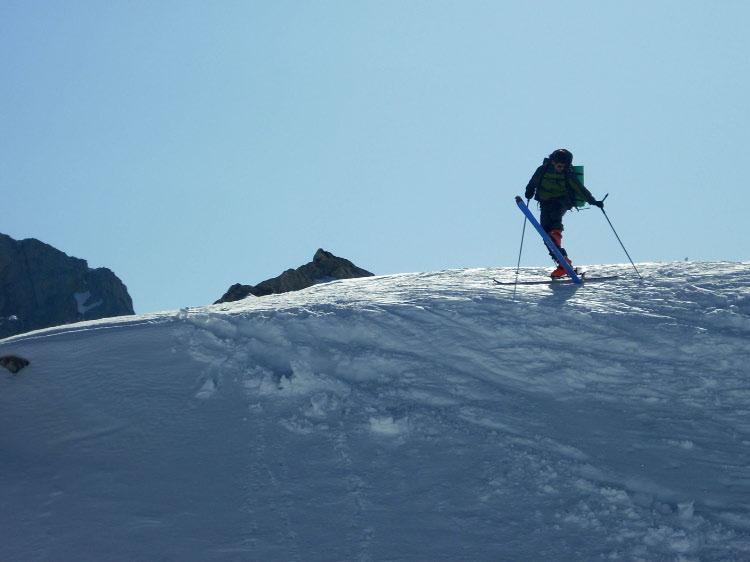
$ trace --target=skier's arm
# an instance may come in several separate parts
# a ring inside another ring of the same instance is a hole
[[[529,200],[534,197],[536,190],[539,185],[542,173],[543,173],[543,166],[537,169],[530,180],[525,190],[525,196],[527,200]]]
[[[574,189],[581,193],[588,204],[602,208],[603,208],[603,203],[597,200],[591,193],[575,176],[571,176],[570,181]]]

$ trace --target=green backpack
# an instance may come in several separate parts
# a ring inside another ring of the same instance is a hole
[[[570,195],[574,207],[577,209],[583,208],[587,203],[582,193],[572,188]],[[571,173],[581,185],[584,185],[584,165],[571,165]]]

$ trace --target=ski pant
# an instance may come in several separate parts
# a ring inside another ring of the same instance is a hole
[[[543,230],[548,233],[552,230],[564,230],[562,218],[569,208],[567,198],[558,198],[544,201],[540,201],[540,224]]]
[[[540,224],[543,230],[548,233],[555,230],[563,231],[564,227],[562,222],[562,218],[569,208],[569,204],[567,198],[558,198],[544,201],[540,201]],[[553,240],[558,247],[562,255],[567,257],[567,251],[551,236]],[[550,255],[554,261],[558,261],[550,250]]]

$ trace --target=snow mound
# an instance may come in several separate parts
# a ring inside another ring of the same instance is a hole
[[[0,559],[329,560],[737,560],[750,558],[750,351],[750,263],[679,263],[638,265],[646,280],[642,283],[623,266],[600,266],[590,273],[621,276],[618,280],[588,285],[528,285],[495,287],[490,279],[514,280],[510,269],[475,269],[357,279],[318,285],[304,291],[180,311],[90,322],[26,334],[0,342],[0,353],[29,357],[33,364],[18,375],[1,375],[0,410]],[[521,279],[540,277],[544,271],[527,269]]]

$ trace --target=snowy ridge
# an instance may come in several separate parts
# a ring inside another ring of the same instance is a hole
[[[679,263],[638,265],[646,280],[642,284],[622,266],[595,267],[597,275],[621,274],[621,280],[585,286],[527,286],[495,287],[490,279],[514,280],[511,269],[461,270],[357,279],[318,285],[303,291],[181,311],[84,323],[27,334],[0,342],[0,354],[17,353],[33,361],[19,376],[0,376],[0,503],[0,559],[337,560],[750,560],[750,351],[750,263]],[[544,275],[544,271],[527,269],[522,278]]]

